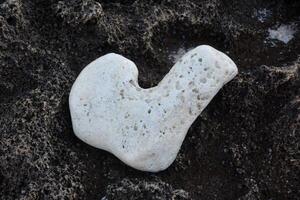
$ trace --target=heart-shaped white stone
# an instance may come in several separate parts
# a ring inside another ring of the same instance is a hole
[[[190,51],[183,56],[157,86],[145,90],[138,85],[138,69],[133,62],[120,55],[111,53],[101,57],[92,62],[80,73],[71,90],[69,100],[72,121],[74,132],[78,138],[95,147],[109,151],[131,167],[145,171],[157,172],[165,169],[174,161],[189,128],[193,122],[224,84],[231,80],[238,72],[237,68],[233,61],[223,53],[207,45],[202,45]]]

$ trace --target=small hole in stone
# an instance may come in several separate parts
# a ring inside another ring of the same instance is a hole
[[[202,83],[206,83],[206,78],[203,78],[199,81]]]

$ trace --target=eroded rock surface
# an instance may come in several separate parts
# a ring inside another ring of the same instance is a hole
[[[73,130],[77,137],[88,144],[112,153],[128,165],[143,171],[157,172],[166,169],[175,159],[188,130],[191,125],[221,88],[236,76],[238,69],[232,60],[225,54],[208,45],[201,45],[186,53],[171,69],[157,86],[145,89],[140,87],[138,83],[138,70],[134,62],[118,54],[112,53],[107,54],[97,59],[84,68],[77,78],[72,87],[69,99]]]
[[[227,1],[209,0],[205,1],[187,0],[180,1],[170,0],[155,1],[81,0],[64,1],[52,0],[0,0],[0,192],[1,199],[100,199],[105,197],[112,199],[134,199],[137,190],[147,194],[150,189],[143,186],[145,182],[160,186],[162,181],[170,189],[158,190],[161,197],[170,199],[176,190],[185,190],[188,199],[297,199],[299,195],[298,159],[299,147],[299,106],[300,31],[293,32],[293,38],[286,43],[269,37],[269,30],[287,24],[293,24],[294,30],[299,30],[299,12],[300,4],[298,0],[260,1],[245,0],[239,1]],[[228,54],[239,67],[239,75],[223,88],[192,126],[173,165],[165,171],[154,175],[137,171],[126,166],[110,154],[95,148],[90,147],[76,138],[72,130],[68,107],[68,95],[72,84],[83,67],[100,56],[110,52],[119,53],[136,62],[140,73],[139,83],[144,87],[150,87],[156,85],[170,69],[174,61],[168,57],[180,49],[190,49],[200,44],[208,44]],[[121,183],[123,193],[118,193],[115,188]],[[151,195],[138,198],[151,199]],[[142,185],[141,189],[133,189],[138,185]],[[121,181],[130,180],[128,184]]]

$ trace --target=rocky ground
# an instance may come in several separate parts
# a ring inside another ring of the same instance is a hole
[[[299,188],[300,82],[300,2],[296,0],[259,1],[251,0],[207,0],[203,1],[197,0],[64,0],[0,0],[0,199],[8,200],[13,199],[31,200],[36,199],[96,199],[100,200],[143,199],[193,199],[198,200],[223,199],[238,200],[281,199],[298,199],[300,195]],[[68,95],[72,84],[79,73],[86,65],[98,57],[109,52],[120,53],[137,63],[140,73],[140,84],[144,87],[151,87],[158,83],[172,66],[177,55],[200,44],[208,44],[227,53],[236,63],[240,72],[237,77],[223,88],[191,127],[175,162],[165,171],[158,173],[147,173],[138,171],[126,166],[111,154],[88,146],[73,135],[68,106]],[[278,33],[281,26],[285,32]],[[281,37],[288,37],[288,42]]]

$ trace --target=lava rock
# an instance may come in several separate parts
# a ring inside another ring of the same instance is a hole
[[[174,190],[179,189],[188,192],[188,199],[299,199],[299,164],[298,157],[300,140],[299,135],[300,42],[299,19],[300,1],[294,0],[262,1],[246,0],[234,1],[208,0],[204,1],[188,0],[177,1],[173,0],[150,1],[146,0],[72,0],[68,1],[50,0],[0,0],[0,199],[98,199],[106,196],[111,199],[118,196],[117,190],[110,189],[124,180],[129,180],[131,186],[162,182],[169,185],[167,190],[159,190],[162,198],[171,199]],[[239,73],[231,82],[224,86],[192,125],[173,164],[166,170],[154,175],[129,168],[112,155],[101,150],[89,146],[76,138],[73,132],[68,106],[68,96],[72,85],[82,68],[100,56],[110,52],[115,52],[135,61],[139,71],[139,84],[145,88],[154,86],[168,73],[174,61],[172,55],[180,49],[188,50],[200,44],[208,44],[229,55],[239,68]],[[269,30],[284,24],[293,24],[296,30],[291,40],[286,43],[269,38]],[[143,187],[139,190],[123,186],[122,193],[127,193],[128,199],[133,198],[137,191],[148,193],[148,189]],[[151,193],[141,198],[149,199],[153,197]],[[71,20],[74,15],[78,20]]]

